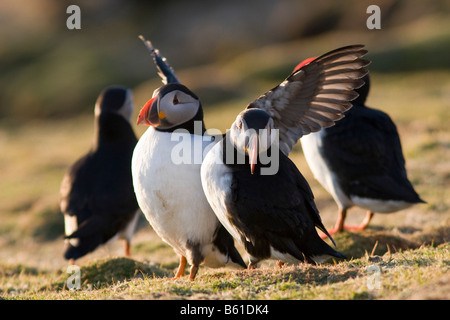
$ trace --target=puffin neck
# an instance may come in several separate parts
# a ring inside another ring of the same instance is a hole
[[[133,134],[132,129],[127,120],[123,118],[123,116],[113,113],[103,113],[95,118],[94,133],[94,149],[96,149],[102,145],[128,139],[130,136],[130,132],[132,136]]]
[[[173,132],[179,129],[187,130],[190,134],[197,134],[204,135],[206,131],[206,129],[203,118],[203,111],[201,106],[200,104],[199,110],[198,110],[196,115],[191,119],[181,124],[166,129],[158,127],[155,127],[155,130],[162,132]],[[199,120],[201,123],[201,132],[198,132],[198,123],[196,126],[196,124]]]
[[[222,160],[224,164],[230,167],[234,167],[235,168],[240,166],[245,167],[250,171],[250,158],[248,154],[245,154],[242,160],[242,156],[238,158],[238,153],[241,153],[232,142],[229,134],[226,134],[224,140],[223,147]],[[272,163],[263,164],[260,160],[260,155],[258,155],[257,160],[255,167],[256,172],[258,173],[260,168],[265,167],[270,167]],[[272,147],[269,147],[266,152],[266,156],[271,159],[272,151]],[[229,151],[232,150],[233,159],[227,158],[227,152],[231,152]],[[232,161],[230,164],[230,159]],[[244,159],[244,163],[242,161]]]

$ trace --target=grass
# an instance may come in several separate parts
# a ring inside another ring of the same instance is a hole
[[[449,276],[447,272],[450,263],[449,244],[444,243],[438,246],[424,245],[416,249],[392,252],[374,256],[369,255],[343,262],[314,266],[306,265],[277,267],[268,265],[255,270],[238,271],[225,269],[214,270],[202,268],[195,282],[184,279],[174,281],[167,278],[172,275],[172,271],[160,265],[145,263],[126,258],[99,259],[81,267],[81,289],[68,289],[66,285],[70,275],[62,271],[39,270],[19,265],[4,266],[0,281],[2,285],[2,297],[12,299],[172,299],[228,299],[251,300],[320,299],[375,299],[408,298]],[[437,293],[424,290],[422,298],[426,298],[430,295],[441,298],[448,298]]]

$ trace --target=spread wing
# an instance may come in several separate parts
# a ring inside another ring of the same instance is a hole
[[[331,51],[315,59],[308,59],[311,61],[300,67],[295,68],[294,72],[279,85],[249,104],[247,108],[259,108],[265,110],[274,120],[275,128],[279,129],[280,143],[280,150],[287,156],[301,136],[318,131],[323,128],[332,126],[337,121],[343,117],[343,113],[351,107],[351,101],[359,95],[353,90],[360,87],[365,83],[361,78],[369,72],[364,68],[371,62],[362,58],[367,52],[362,45],[352,45]]]
[[[150,52],[156,65],[158,70],[158,74],[161,78],[164,84],[173,83],[181,83],[176,76],[174,71],[172,67],[168,63],[166,58],[160,55],[159,50],[154,48],[151,42],[147,40],[141,35],[139,37],[143,42]]]

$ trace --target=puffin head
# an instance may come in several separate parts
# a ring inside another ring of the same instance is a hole
[[[230,136],[231,140],[238,152],[244,152],[249,158],[251,173],[252,175],[254,172],[255,166],[258,160],[258,155],[268,150],[274,141],[276,136],[274,133],[274,122],[267,112],[261,109],[251,108],[243,111],[239,114],[230,129]]]
[[[203,120],[203,111],[198,97],[184,85],[177,83],[170,83],[155,90],[152,98],[141,108],[137,121],[137,125],[146,125],[155,127],[158,130],[164,130],[173,129],[180,126],[186,122],[198,120]]]
[[[109,113],[115,113],[123,116],[128,122],[132,115],[134,108],[132,98],[132,94],[131,90],[121,86],[114,85],[108,87],[102,91],[97,100],[95,106],[95,115],[97,118],[100,114]]]

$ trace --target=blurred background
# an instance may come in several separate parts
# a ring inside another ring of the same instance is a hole
[[[133,88],[156,75],[149,55],[138,38],[141,33],[158,47],[177,71],[195,66],[218,65],[218,70],[227,69],[245,82],[256,71],[259,77],[274,77],[276,81],[288,74],[293,64],[302,59],[342,45],[361,43],[367,44],[372,62],[371,71],[390,72],[429,70],[446,70],[450,69],[449,46],[449,19],[450,0],[419,1],[390,0],[382,1],[339,1],[259,0],[215,2],[194,0],[142,1],[103,0],[98,1],[5,0],[0,3],[0,117],[20,120],[25,115],[35,118],[59,117],[92,111],[92,104],[100,90],[111,83],[119,83]],[[70,14],[65,13],[69,4],[77,4],[81,10],[81,30],[68,30],[65,23]],[[378,4],[381,10],[381,30],[367,30],[367,7],[371,4]],[[214,89],[215,94],[222,93],[220,100],[236,97],[242,83],[232,82]],[[200,75],[194,80],[206,83],[225,82],[213,69],[206,76]],[[278,73],[271,74],[269,68],[278,68]]]
[[[36,243],[49,243],[55,240],[57,244],[48,251],[62,259],[63,220],[59,210],[59,187],[65,169],[87,150],[92,140],[94,103],[101,90],[112,84],[120,84],[133,89],[137,112],[161,84],[149,53],[138,38],[140,34],[153,42],[176,71],[181,81],[200,96],[205,112],[207,126],[226,130],[237,114],[252,100],[282,81],[300,61],[311,56],[317,56],[341,46],[364,43],[369,51],[367,58],[371,60],[372,86],[368,104],[388,112],[399,127],[411,179],[428,204],[399,215],[389,216],[388,224],[418,225],[435,220],[440,224],[448,220],[450,207],[448,189],[450,178],[448,121],[450,117],[450,0],[333,1],[269,0],[190,1],[172,0],[157,1],[103,0],[95,1],[1,0],[0,8],[0,259],[19,259],[23,251],[16,250],[14,245],[26,243],[22,248],[35,248]],[[293,156],[313,188],[326,225],[331,227],[336,217],[336,208],[328,194],[314,181],[298,147]],[[366,26],[367,6],[377,4],[381,10],[381,30],[369,30]],[[81,30],[68,30],[66,9],[73,3],[81,8]],[[146,129],[134,126],[138,137]],[[31,249],[22,257],[28,259]]]

